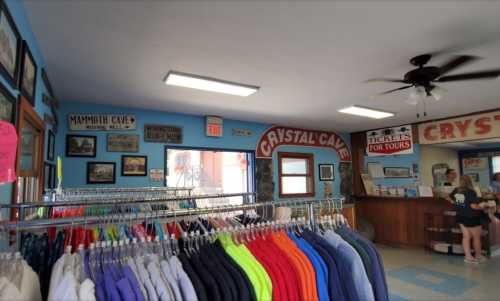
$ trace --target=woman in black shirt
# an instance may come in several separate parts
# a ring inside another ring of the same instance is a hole
[[[459,223],[463,236],[462,240],[465,256],[464,261],[467,263],[478,263],[483,262],[487,259],[482,255],[481,236],[482,229],[480,219],[483,209],[479,204],[479,200],[473,186],[471,178],[468,176],[460,176],[460,185],[455,189],[453,191],[448,199],[455,205],[457,214],[457,222]],[[471,241],[472,239],[475,258],[471,253]]]

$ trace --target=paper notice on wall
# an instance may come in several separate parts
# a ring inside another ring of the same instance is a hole
[[[367,145],[366,152],[368,156],[381,156],[390,155],[413,154],[413,144],[412,129],[411,125],[406,125],[402,126],[369,131],[366,133],[367,137]]]
[[[4,121],[0,121],[0,183],[1,184],[14,182],[16,180],[15,165],[16,159],[17,143],[18,139],[15,127],[10,123]]]

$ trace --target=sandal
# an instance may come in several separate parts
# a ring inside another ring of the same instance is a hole
[[[474,258],[470,259],[468,258],[464,258],[464,262],[470,264],[478,264],[479,262]]]

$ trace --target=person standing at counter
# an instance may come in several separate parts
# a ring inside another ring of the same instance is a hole
[[[494,174],[492,178],[491,187],[492,192],[496,194],[498,200],[498,196],[500,193],[500,172],[498,172]]]
[[[455,182],[457,177],[457,173],[455,169],[452,169],[448,168],[445,173],[446,179],[446,180],[443,185],[446,186],[455,186]]]
[[[457,222],[459,223],[463,237],[462,238],[462,243],[465,255],[464,262],[469,263],[480,263],[486,261],[486,258],[482,255],[481,236],[482,229],[480,219],[483,209],[479,204],[479,200],[473,186],[472,179],[468,176],[460,176],[459,186],[449,195],[448,200],[452,202],[455,205],[457,213]],[[471,239],[472,241],[475,254],[475,258],[471,253]]]

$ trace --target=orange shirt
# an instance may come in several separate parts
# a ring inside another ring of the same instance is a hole
[[[297,273],[299,277],[301,289],[300,291],[302,300],[318,301],[316,286],[316,279],[315,272],[309,260],[296,246],[288,237],[282,230],[278,233],[273,233],[271,237],[278,247],[280,247],[288,257],[293,264]]]

